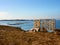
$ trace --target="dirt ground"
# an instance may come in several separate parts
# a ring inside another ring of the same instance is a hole
[[[29,33],[31,32],[26,32],[20,28],[13,27],[5,26],[0,26],[0,45],[60,45],[60,35],[57,31],[55,32],[50,32],[52,33],[46,32],[35,32]]]

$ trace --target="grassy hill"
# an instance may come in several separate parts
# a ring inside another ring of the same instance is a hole
[[[26,32],[20,28],[13,27],[5,26],[0,26],[0,45],[60,45],[60,36],[54,33],[42,32],[31,32],[33,33],[29,32]]]

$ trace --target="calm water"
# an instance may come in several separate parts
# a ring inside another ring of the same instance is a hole
[[[0,21],[0,25],[5,25],[17,27],[20,27],[25,30],[31,30],[29,29],[33,28],[33,23],[35,22],[31,21]],[[56,28],[60,28],[60,20],[56,20]],[[11,24],[15,24],[16,23],[21,23],[23,24],[15,25],[8,25]]]

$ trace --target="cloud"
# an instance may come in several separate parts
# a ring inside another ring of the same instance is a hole
[[[0,12],[0,15],[4,15],[8,14],[8,12]]]
[[[0,12],[0,19],[6,19],[10,16],[8,16],[8,12]]]
[[[19,19],[20,18],[19,15],[15,15],[7,12],[0,12],[0,20],[5,19]]]

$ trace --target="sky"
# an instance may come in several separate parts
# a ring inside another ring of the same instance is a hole
[[[56,19],[60,19],[60,0],[0,0],[0,19],[46,19],[50,18],[49,19],[51,18],[54,19],[52,18]]]

